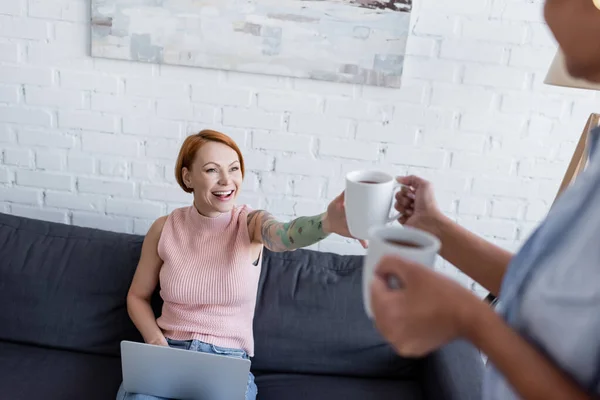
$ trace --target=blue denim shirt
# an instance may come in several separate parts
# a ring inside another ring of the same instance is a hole
[[[598,158],[600,129],[595,129],[591,134],[589,161],[587,168],[555,203],[547,217],[512,260],[503,281],[497,310],[511,327],[554,362],[561,369],[591,393],[600,393],[600,162]],[[490,362],[484,384],[484,400],[508,400],[520,398],[495,367]]]

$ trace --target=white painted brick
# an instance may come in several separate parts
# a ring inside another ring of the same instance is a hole
[[[157,181],[161,181],[165,179],[165,166],[157,163],[137,162],[137,161],[132,163],[132,177],[136,179],[145,180],[156,182]]]
[[[79,109],[84,108],[84,97],[83,92],[79,91],[63,90],[44,88],[32,86],[25,86],[25,102],[30,105],[56,107],[56,108]]]
[[[519,46],[517,47],[513,47],[510,51],[509,65],[515,67],[540,70],[546,70],[551,63],[555,53],[556,52],[549,48],[539,48],[527,46]]]
[[[510,174],[513,163],[513,160],[509,157],[492,157],[487,154],[476,154],[464,152],[455,152],[452,156],[451,168],[463,171],[479,174],[483,173],[496,174],[502,176],[506,176]]]
[[[487,137],[481,134],[473,134],[440,130],[427,130],[421,134],[421,142],[424,146],[434,148],[440,148],[448,150],[460,150],[474,152],[481,152],[483,149],[487,141]]]
[[[333,116],[347,118],[366,120],[373,120],[384,121],[390,119],[391,115],[393,111],[391,106],[386,106],[372,102],[361,100],[348,99],[336,97],[331,98],[326,100],[325,113]]]
[[[553,36],[548,27],[547,24],[543,23],[538,24],[534,23],[529,23],[529,29],[531,32],[531,45],[538,47],[556,48],[556,41]]]
[[[16,141],[14,132],[13,131],[10,125],[6,124],[4,124],[0,122],[0,142],[8,143],[12,143]]]
[[[535,192],[535,188],[528,180],[512,179],[507,179],[483,177],[475,177],[473,184],[473,194],[478,195],[495,196],[499,196],[517,198],[530,198]]]
[[[436,149],[432,149],[416,148],[412,146],[389,144],[386,151],[386,161],[391,163],[412,166],[432,168],[442,168],[446,161],[447,155],[444,150]]]
[[[42,188],[60,190],[71,190],[73,185],[73,177],[68,175],[45,172],[25,170],[16,170],[16,181],[17,185],[38,188]]]
[[[0,88],[0,103],[17,103],[19,100],[19,88],[16,86],[7,86],[1,85]]]
[[[243,153],[245,164],[247,170],[260,171],[273,171],[274,159],[272,155],[259,151],[249,151]]]
[[[192,121],[202,122],[208,124],[213,124],[217,119],[218,115],[220,119],[220,109],[216,107],[208,105],[200,104],[194,104],[193,109],[193,114]]]
[[[326,201],[302,200],[297,200],[294,209],[297,215],[304,216],[309,216],[318,215],[322,213],[326,210],[328,204]]]
[[[154,222],[154,220],[138,219],[134,219],[133,222],[133,233],[139,235],[146,235]]]
[[[19,61],[19,54],[20,52],[18,43],[6,43],[0,42],[0,61],[3,61],[15,63]]]
[[[262,192],[266,195],[283,196],[291,194],[292,191],[291,186],[291,181],[289,177],[285,175],[277,175],[270,173],[266,173],[261,176],[260,181],[260,188]]]
[[[310,79],[302,79],[298,78],[293,80],[293,87],[295,91],[300,92],[315,94],[333,95],[342,96],[354,97],[358,91],[358,86],[356,85],[334,82],[312,80]]]
[[[546,179],[560,179],[565,173],[567,168],[567,164],[563,162],[558,163],[554,162],[538,160],[529,160],[520,164],[518,172],[520,176],[526,177]]]
[[[49,34],[49,25],[45,20],[41,20],[0,15],[0,37],[36,40],[43,40],[48,38]]]
[[[54,29],[55,41],[64,44],[73,44],[77,46],[85,45],[89,39],[87,36],[89,29],[89,25],[63,21],[56,21],[53,23]],[[116,63],[106,60],[106,64],[114,65]]]
[[[189,85],[185,83],[179,82],[160,81],[156,79],[141,79],[129,78],[125,82],[126,93],[129,95],[156,98],[180,99],[181,100],[189,98]]]
[[[77,186],[79,192],[84,193],[108,195],[129,198],[133,197],[135,192],[135,185],[133,182],[129,182],[105,179],[78,177]]]
[[[400,88],[396,89],[374,86],[362,86],[362,98],[369,100],[380,100],[395,103],[400,102],[404,103],[417,104],[423,103],[426,94],[429,90],[428,82],[426,80],[412,79],[405,75],[402,79],[402,84]]]
[[[89,174],[93,174],[95,170],[95,162],[94,158],[87,155],[73,154],[67,155],[67,166],[68,170],[74,173]]]
[[[234,87],[271,89],[269,88],[278,89],[291,88],[291,80],[289,77],[277,76],[270,76],[259,74],[243,73],[231,71],[226,71],[224,74],[225,80],[228,86]],[[214,75],[211,79],[204,80],[205,82],[210,83],[218,81]]]
[[[504,135],[508,133],[514,135],[518,135],[524,131],[527,121],[526,117],[515,115],[511,115],[496,113],[489,113],[467,112],[461,115],[459,125],[462,130],[480,133],[489,133],[493,134]]]
[[[502,62],[505,52],[505,48],[502,44],[498,44],[486,42],[480,42],[470,41],[463,39],[448,39],[441,42],[440,57],[444,59],[459,61],[468,61],[477,62],[498,64]]]
[[[457,117],[457,113],[452,110],[442,108],[430,107],[424,108],[421,106],[404,104],[396,106],[394,114],[394,121],[390,122],[389,127],[400,126],[418,126],[426,128],[449,128],[456,124]]]
[[[45,130],[36,130],[20,129],[20,127],[17,131],[18,144],[26,146],[35,146],[55,148],[63,148],[68,149],[74,147],[74,137],[71,135]]]
[[[128,134],[149,137],[179,138],[183,131],[182,126],[180,122],[157,119],[152,117],[145,116],[143,117],[123,117],[123,133]]]
[[[193,102],[205,103],[209,104],[242,107],[246,107],[250,105],[252,100],[252,91],[243,88],[209,85],[192,85],[192,95],[191,97]]]
[[[356,138],[365,141],[371,140],[385,143],[389,142],[394,143],[414,143],[417,135],[418,129],[413,127],[402,124],[394,123],[384,124],[376,122],[366,122],[364,123],[359,123],[357,129]]]
[[[145,203],[141,203],[138,201],[132,201],[116,199],[107,199],[106,204],[106,210],[107,214],[113,214],[121,216],[128,216],[151,219],[155,219],[164,214],[164,206],[159,204]]]
[[[326,240],[318,243],[318,250],[322,252],[327,252],[336,254],[347,255],[362,255],[366,254],[365,250],[356,242],[351,243],[343,242],[337,242]]]
[[[42,195],[42,191],[39,189],[34,189],[14,187],[0,187],[0,201],[4,201],[12,203],[24,204],[37,205],[41,203]]]
[[[51,70],[46,68],[40,68],[24,66],[12,66],[0,65],[0,82],[14,84],[27,84],[47,86],[51,85],[53,81],[53,75]]]
[[[119,156],[132,157],[137,156],[139,143],[137,139],[129,137],[109,134],[90,132],[82,132],[82,147],[83,151],[93,153],[99,153]]]
[[[522,212],[524,208],[524,202],[522,201],[510,199],[493,199],[492,202],[492,209],[491,216],[494,218],[509,219],[513,220],[521,218]]]
[[[322,178],[314,177],[297,177],[299,178],[294,178],[292,183],[293,189],[293,194],[296,196],[308,198],[312,199],[316,199],[320,198],[326,183],[326,179]],[[326,209],[324,207],[323,211]]]
[[[130,77],[142,79],[155,77],[158,73],[159,64],[130,62],[123,60],[112,60],[100,58],[95,58],[93,68],[98,71],[126,78]],[[77,26],[82,26],[87,29],[89,29],[88,24],[79,25]]]
[[[270,113],[257,110],[253,110],[240,108],[224,107],[223,110],[223,125],[227,126],[273,130],[278,130],[282,128],[283,116],[281,113]]]
[[[11,182],[12,180],[12,175],[11,171],[7,168],[3,167],[0,167],[0,183],[6,184]]]
[[[514,44],[521,44],[525,41],[527,24],[502,21],[492,21],[485,19],[479,19],[475,20],[462,20],[462,37],[471,40],[477,40],[501,43]]]
[[[321,106],[320,100],[318,97],[304,94],[285,92],[260,92],[258,95],[258,107],[267,111],[287,111],[303,113],[317,113]]]
[[[430,81],[451,82],[455,82],[457,79],[460,65],[454,62],[450,61],[428,58],[411,57],[405,60],[404,70],[407,76]]]
[[[319,141],[319,154],[327,156],[331,156],[345,158],[349,158],[363,160],[376,160],[379,158],[380,148],[379,144],[371,142],[350,140],[344,140],[329,138],[321,138]]]
[[[64,1],[66,0],[29,0],[29,16],[34,17],[52,19],[61,19],[69,21],[84,22],[86,15],[89,20],[89,10],[85,8],[87,2],[78,0]]]
[[[529,238],[534,231],[538,228],[539,224],[536,222],[532,222],[530,223],[527,222],[519,224],[518,233],[518,239],[522,242],[523,242],[528,238]]]
[[[486,214],[488,206],[488,202],[486,198],[480,197],[476,197],[469,195],[460,198],[458,204],[458,213],[462,215],[478,216],[482,216]]]
[[[487,16],[487,12],[488,5],[486,1],[474,0],[465,0],[450,2],[443,2],[441,3],[435,0],[424,0],[419,11],[422,11],[424,14],[432,12],[442,13],[450,15],[466,15],[474,17],[477,16]]]
[[[4,164],[22,167],[30,167],[33,162],[33,154],[29,149],[25,148],[21,149],[17,148],[8,148],[4,150]]]
[[[437,42],[435,38],[423,37],[415,36],[411,36],[409,41],[407,41],[405,55],[410,56],[432,57],[437,49]]]
[[[95,213],[91,213],[80,211],[74,211],[72,217],[72,223],[76,226],[85,227],[109,231],[129,233],[132,229],[133,222],[131,218],[120,217],[103,215]]]
[[[94,112],[82,111],[65,111],[61,110],[58,114],[58,126],[62,128],[68,128],[88,130],[103,132],[117,132],[119,120],[117,116]]]
[[[100,93],[92,93],[91,98],[91,110],[116,114],[121,115],[150,115],[154,113],[154,103],[150,99],[135,97],[123,97]]]
[[[275,215],[280,214],[285,214],[290,215],[294,214],[294,210],[295,200],[290,199],[286,198],[273,198],[271,197],[267,199],[267,207],[268,211]]]
[[[236,143],[242,150],[248,147],[248,141],[249,133],[246,129],[238,128],[227,127],[217,124],[211,124],[209,128],[215,130],[225,134],[235,141]],[[199,133],[202,130],[207,129],[207,124],[192,123],[188,123],[185,129],[185,136],[187,136]]]
[[[262,174],[258,173],[259,172],[247,171],[246,175],[242,184],[242,192],[258,192],[260,185],[260,180],[262,178]],[[259,178],[260,175],[260,179]]]
[[[66,160],[63,154],[53,151],[43,150],[37,150],[35,157],[35,161],[36,169],[40,170],[59,171],[64,171],[66,163]]]
[[[166,139],[154,139],[146,143],[146,156],[153,158],[157,158],[170,160],[174,161],[178,154],[180,149],[181,145],[178,141]]]
[[[555,179],[550,181],[550,180],[539,181],[538,184],[537,190],[534,197],[535,198],[544,200],[548,202],[553,202],[556,197],[559,187],[560,179]]]
[[[50,66],[58,68],[73,69],[90,69],[93,61],[83,51],[85,45],[77,46],[70,44],[66,45],[58,42],[47,42],[31,42],[27,44],[27,60],[29,64],[40,67],[46,67]]]
[[[344,180],[347,174],[354,171],[361,170],[378,170],[389,174],[395,176],[406,175],[408,168],[404,166],[395,165],[388,162],[370,161],[342,160],[344,161],[341,164],[341,174],[336,171],[336,175],[338,175]],[[337,161],[333,161],[335,162],[340,163]]]
[[[118,91],[119,81],[117,77],[92,73],[84,73],[64,70],[59,72],[60,76],[60,83],[61,87],[68,89],[88,90],[106,93],[117,93]]]
[[[198,83],[201,82],[205,82],[212,83],[220,81],[220,76],[223,72],[215,69],[201,68],[196,68],[184,66],[166,65],[160,65],[159,74],[162,79],[176,81],[182,81],[187,83],[192,82]]]
[[[243,192],[238,195],[236,200],[238,204],[242,204],[249,205],[253,209],[257,210],[262,208],[263,210],[265,201],[261,196],[251,193]]]
[[[169,185],[141,184],[141,197],[145,199],[151,200],[182,203],[190,204],[194,196],[183,191],[179,186]]]
[[[450,37],[456,34],[456,23],[457,21],[455,16],[450,14],[426,13],[416,16],[414,31],[418,36],[425,35],[429,36]]]
[[[194,108],[191,103],[185,102],[160,99],[157,102],[157,116],[161,118],[180,120],[192,120],[194,117]]]
[[[302,114],[294,113],[290,116],[289,127],[289,131],[295,133],[309,135],[313,135],[343,137],[349,137],[351,134],[351,123],[349,120],[331,117],[320,114]]]
[[[306,153],[310,151],[312,140],[311,136],[293,135],[276,132],[274,133],[270,133],[262,131],[252,131],[252,147],[256,149],[276,150],[283,151]]]
[[[104,212],[106,199],[104,196],[96,195],[75,194],[60,192],[46,191],[44,198],[46,206],[71,210]]]
[[[468,217],[459,218],[458,222],[466,228],[479,235],[491,237],[496,237],[504,239],[512,239],[516,238],[517,232],[517,225],[514,221],[498,220],[480,220]]]
[[[32,109],[17,107],[6,107],[0,106],[0,122],[6,122],[27,125],[48,126],[52,126],[52,116],[47,110]]]
[[[434,83],[432,92],[431,105],[436,106],[444,107],[468,109],[472,111],[484,111],[490,109],[494,98],[494,92],[480,87],[472,87],[449,84],[441,83]]]
[[[18,216],[51,222],[62,223],[67,223],[68,219],[67,212],[63,210],[54,210],[42,209],[34,207],[19,205],[15,204],[11,206],[11,214]]]
[[[100,175],[113,177],[117,177],[126,178],[128,169],[128,163],[124,160],[109,158],[100,159],[99,168]]]
[[[491,88],[499,88],[522,89],[525,87],[528,79],[528,74],[523,71],[508,67],[501,66],[479,65],[468,65],[465,70],[464,77],[464,83],[468,85],[478,85]]]
[[[507,2],[502,13],[502,19],[510,21],[510,20],[527,22],[544,23],[543,10],[543,4],[538,2]]]
[[[22,0],[13,0],[9,1],[4,1],[0,3],[0,14],[18,16],[22,14],[24,9]]]
[[[278,156],[275,163],[275,170],[277,173],[297,175],[316,176],[334,176],[338,174],[340,169],[340,165],[338,161],[324,160],[306,156],[293,155],[291,156]]]
[[[530,202],[527,206],[525,216],[525,221],[531,221],[538,222],[544,219],[547,215],[550,209],[551,202],[539,200],[535,200]]]

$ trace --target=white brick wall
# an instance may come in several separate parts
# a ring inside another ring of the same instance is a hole
[[[399,90],[277,77],[89,58],[89,0],[0,1],[0,211],[26,216],[126,232],[145,233],[153,219],[189,202],[191,197],[178,188],[173,177],[173,164],[184,135],[208,127],[229,133],[246,153],[248,173],[241,199],[285,218],[320,212],[343,187],[343,174],[356,168],[380,168],[397,174],[414,173],[433,180],[441,208],[466,226],[508,248],[515,249],[546,214],[588,114],[600,110],[596,93],[544,86],[543,79],[555,50],[555,43],[543,22],[541,3],[527,0],[495,1],[465,0],[416,2],[408,44],[403,87]],[[360,245],[332,237],[314,248],[347,253],[362,253]],[[468,285],[469,281],[442,262],[447,274]]]

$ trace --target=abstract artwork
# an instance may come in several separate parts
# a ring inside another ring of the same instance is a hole
[[[413,0],[137,0],[92,0],[92,56],[162,64],[181,65],[225,70],[390,87],[400,87]]]

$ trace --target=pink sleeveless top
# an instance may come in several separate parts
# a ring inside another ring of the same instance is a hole
[[[160,294],[164,302],[161,316],[156,320],[166,337],[176,340],[187,340],[196,339],[218,346],[245,350],[252,357],[254,352],[253,321],[261,264],[253,265],[251,246],[247,224],[247,217],[250,210],[247,206],[237,206],[232,211],[213,218],[202,216],[194,206],[175,209],[166,219],[158,245],[158,253],[164,263],[160,271]]]

